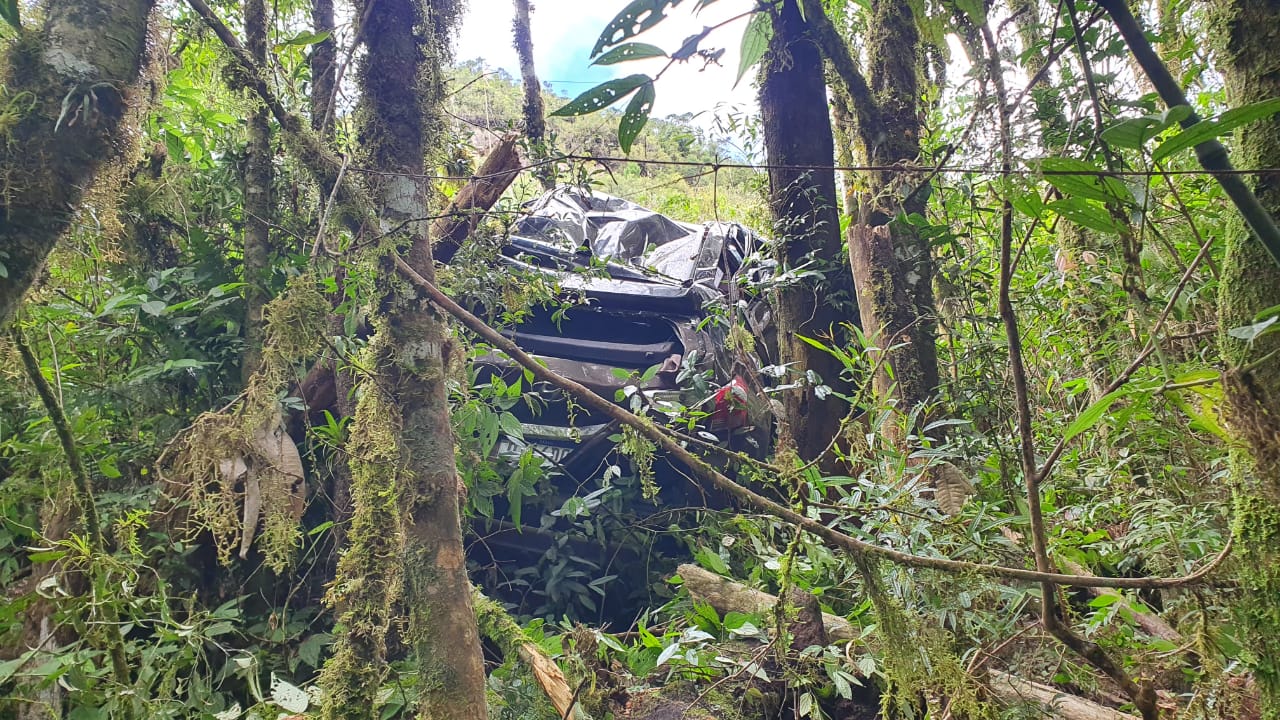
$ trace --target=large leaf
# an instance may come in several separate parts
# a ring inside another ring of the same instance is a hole
[[[1107,211],[1081,198],[1073,197],[1048,203],[1048,207],[1072,223],[1100,232],[1112,234],[1118,234],[1122,231]]]
[[[1072,158],[1050,157],[1041,161],[1041,169],[1047,181],[1067,196],[1084,198],[1109,203],[1118,202],[1128,204],[1133,200],[1132,194],[1124,183],[1112,177],[1106,175],[1106,171],[1090,163]]]
[[[1063,435],[1063,442],[1068,442],[1077,436],[1093,427],[1100,421],[1115,402],[1128,394],[1129,390],[1121,389],[1108,394],[1104,396],[1084,410],[1068,427]]]
[[[611,105],[652,80],[647,75],[641,74],[635,74],[607,81],[581,94],[567,104],[553,112],[551,116],[575,116],[593,113]]]
[[[1153,158],[1157,163],[1178,152],[1226,134],[1244,125],[1270,116],[1280,111],[1280,97],[1267,100],[1228,110],[1215,118],[1200,121],[1160,144],[1153,153]]]
[[[646,124],[653,106],[656,95],[655,85],[652,80],[643,84],[635,94],[625,111],[618,130],[618,137],[619,143],[624,153],[629,154],[633,143],[635,139]]]
[[[597,58],[592,64],[599,65],[610,65],[628,61],[659,57],[666,57],[666,52],[657,46],[644,43],[627,43],[616,47]]]
[[[1102,134],[1102,138],[1113,146],[1131,149],[1141,149],[1145,142],[1174,124],[1180,122],[1190,115],[1191,107],[1184,105],[1178,105],[1158,114],[1151,114],[1137,118],[1124,119],[1107,128]]]
[[[616,45],[649,29],[665,18],[666,8],[678,6],[682,0],[632,0],[606,27],[600,36],[590,55],[593,58],[607,48]]]
[[[742,39],[739,68],[734,86],[735,88],[750,68],[760,61],[766,52],[773,34],[772,20],[766,12],[758,12],[753,15],[744,32]]]

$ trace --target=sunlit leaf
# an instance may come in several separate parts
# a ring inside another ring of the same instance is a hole
[[[607,81],[581,94],[572,101],[551,113],[552,116],[575,116],[593,113],[605,108],[630,94],[651,80],[648,75],[634,74],[626,77]]]
[[[1082,198],[1071,197],[1049,203],[1048,207],[1061,216],[1071,222],[1096,231],[1112,234],[1119,234],[1122,230],[1106,210],[1090,203]]]
[[[654,45],[643,43],[626,43],[612,49],[595,59],[592,64],[599,65],[609,65],[636,60],[667,56],[665,51]]]
[[[1129,391],[1122,389],[1106,395],[1088,407],[1070,424],[1063,434],[1063,441],[1067,442],[1095,426],[1104,416],[1114,403],[1129,393]]]
[[[625,111],[619,126],[618,133],[619,144],[624,152],[629,154],[634,141],[646,124],[652,110],[656,94],[654,82],[650,81],[641,86],[632,99]]]
[[[1040,163],[1041,170],[1047,181],[1066,195],[1100,201],[1106,203],[1119,202],[1129,204],[1133,199],[1132,194],[1124,183],[1113,177],[1107,176],[1105,170],[1091,163],[1071,158],[1057,157],[1044,158]]]
[[[763,12],[757,12],[751,19],[744,31],[742,39],[740,63],[734,87],[739,83],[749,69],[761,60],[767,50],[773,34],[772,22],[769,15]]]
[[[590,55],[593,58],[607,48],[618,44],[651,28],[666,17],[665,12],[668,8],[678,6],[682,0],[632,0],[606,27],[597,41]]]
[[[1270,116],[1280,111],[1280,98],[1273,98],[1229,110],[1212,119],[1203,120],[1177,134],[1160,144],[1153,153],[1153,158],[1157,163],[1182,150],[1190,148],[1228,133],[1242,126]]]

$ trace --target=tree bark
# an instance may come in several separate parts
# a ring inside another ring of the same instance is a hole
[[[263,312],[270,295],[268,288],[271,258],[269,218],[272,212],[271,186],[273,179],[270,115],[265,106],[251,97],[255,106],[249,118],[248,139],[243,180],[243,280],[245,284],[245,331],[246,349],[242,363],[242,377],[245,382],[260,368],[265,330]],[[266,8],[264,0],[245,0],[244,9],[245,18],[246,48],[259,66],[266,67],[268,49]]]
[[[844,336],[839,324],[857,321],[852,279],[844,262],[834,172],[834,141],[829,116],[822,58],[795,0],[786,0],[771,12],[774,30],[764,64],[759,95],[765,147],[769,165],[770,203],[775,222],[778,260],[786,270],[815,270],[821,273],[820,279],[797,279],[778,290],[775,301],[780,355],[796,374],[800,386],[784,394],[784,429],[802,460],[813,460],[822,455],[836,434],[849,406],[834,395],[819,398],[809,374],[839,392],[848,390],[840,375],[844,367],[836,357],[801,340],[801,336],[829,343]]]
[[[333,0],[313,0],[312,11],[313,32],[317,34],[328,33],[328,37],[312,47],[309,59],[312,81],[310,97],[311,127],[327,139],[331,139],[333,134],[334,118],[330,110],[330,104],[334,99],[337,65],[337,44],[333,34],[336,29],[334,5]]]
[[[1280,304],[1280,270],[1266,249],[1238,222],[1226,239],[1219,298],[1220,349],[1228,369],[1224,385],[1227,423],[1239,442],[1231,451],[1235,515],[1234,525],[1241,592],[1236,608],[1261,693],[1264,718],[1280,718],[1280,359],[1280,334],[1264,335],[1248,342],[1230,335],[1230,329],[1253,324],[1261,312]],[[1215,4],[1221,30],[1220,64],[1232,107],[1280,96],[1280,1],[1220,0]],[[1237,153],[1244,168],[1280,168],[1280,119],[1272,117],[1241,129]],[[1280,214],[1280,172],[1272,171],[1245,176],[1263,207],[1273,216]]]
[[[541,160],[547,157],[545,110],[540,81],[536,73],[534,60],[531,27],[531,0],[514,0],[516,14],[513,24],[514,44],[519,61],[524,97],[523,111],[525,135],[529,142],[531,153],[535,159]],[[551,190],[555,184],[555,170],[545,167],[539,167],[533,171],[545,190]]]
[[[46,258],[74,218],[74,211],[100,171],[120,161],[135,144],[130,115],[147,97],[137,87],[144,61],[149,16],[155,0],[58,0],[49,3],[43,29],[24,32],[8,49],[0,84],[7,88],[7,97],[28,108],[21,120],[0,138],[0,261],[6,270],[0,278],[0,326],[9,323],[24,295],[41,274]]]
[[[896,169],[869,172],[857,222],[849,224],[850,256],[884,260],[881,266],[855,267],[853,276],[880,273],[880,283],[858,283],[859,299],[867,329],[881,329],[887,342],[905,345],[891,354],[900,409],[905,413],[933,398],[938,388],[939,374],[936,347],[936,314],[933,295],[934,264],[929,243],[910,226],[896,220],[901,216],[924,215],[929,188],[916,186],[923,180]],[[858,133],[864,156],[870,166],[886,167],[919,161],[922,106],[919,78],[922,55],[911,4],[889,0],[875,0],[867,33],[868,81],[877,112],[875,124],[859,123]],[[892,258],[882,257],[874,246],[886,233]]]
[[[900,412],[906,413],[934,398],[939,382],[936,336],[937,320],[933,292],[934,266],[930,244],[899,217],[924,214],[928,191],[924,176],[908,174],[896,166],[919,161],[922,107],[919,80],[923,58],[912,9],[908,3],[880,0],[871,3],[871,21],[864,37],[868,58],[866,78],[861,74],[847,43],[824,13],[820,0],[803,0],[823,51],[840,81],[836,107],[844,158],[883,168],[847,178],[845,211],[849,217],[848,238],[849,262],[855,282],[863,327],[887,353],[885,367],[874,380],[882,398],[891,386]]]
[[[376,567],[378,558],[358,549],[381,544],[380,530],[362,522],[362,499],[370,498],[357,472],[353,489],[356,519],[336,584],[346,585],[386,575],[403,584],[403,599],[409,614],[408,641],[418,662],[419,718],[481,720],[487,716],[484,669],[462,542],[461,498],[447,398],[445,364],[449,350],[445,324],[428,301],[392,278],[390,269],[382,286],[384,318],[373,348],[377,378],[368,392],[386,392],[385,403],[362,403],[355,420],[356,431],[375,422],[391,428],[393,467],[385,470],[404,521],[403,543],[390,567]],[[374,190],[380,200],[384,230],[400,227],[411,242],[406,261],[427,279],[435,277],[427,220],[427,194],[422,179],[426,158],[443,126],[439,114],[448,37],[460,12],[450,0],[378,0],[376,12],[366,14],[367,52],[360,70],[359,132],[366,163],[384,172]],[[349,650],[360,650],[341,640],[335,655],[335,668],[327,669],[326,689],[343,693],[342,709],[325,708],[328,717],[367,717],[378,687],[360,687],[340,675],[344,667],[359,667],[362,659]],[[388,604],[396,600],[393,586],[372,600],[368,622],[385,636]],[[375,643],[368,661],[377,667],[385,662]],[[348,612],[360,613],[359,599],[347,603]],[[376,561],[361,567],[347,557]]]

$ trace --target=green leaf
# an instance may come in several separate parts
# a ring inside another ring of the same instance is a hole
[[[1080,198],[1072,197],[1048,203],[1048,207],[1061,216],[1071,222],[1096,231],[1112,234],[1119,234],[1121,229],[1105,210]]]
[[[0,17],[15,29],[21,29],[18,0],[0,0]]]
[[[320,33],[316,33],[308,31],[302,31],[289,40],[279,43],[274,46],[274,51],[278,52],[287,47],[304,47],[320,43],[326,40],[330,37],[331,33],[327,31]]]
[[[590,55],[593,58],[606,48],[616,45],[649,29],[666,18],[665,12],[668,8],[678,6],[682,0],[632,0],[606,27],[597,41]]]
[[[1120,121],[1105,130],[1102,134],[1103,139],[1113,146],[1132,149],[1141,149],[1148,140],[1175,124],[1187,118],[1192,112],[1190,107],[1185,105],[1176,105],[1159,114],[1151,114],[1138,118],[1131,118]]]
[[[1040,167],[1047,181],[1066,195],[1096,200],[1106,203],[1132,203],[1133,196],[1123,182],[1106,175],[1106,171],[1094,164],[1072,158],[1050,157],[1041,161]]]
[[[1160,124],[1158,120],[1150,116],[1126,119],[1112,125],[1102,132],[1102,138],[1113,147],[1132,149],[1141,149],[1146,141],[1160,132]]]
[[[667,56],[665,51],[654,45],[643,43],[628,43],[619,46],[605,53],[593,61],[593,65],[609,65],[636,60]]]
[[[97,465],[100,473],[105,477],[111,479],[116,479],[121,477],[123,473],[117,468],[116,456],[112,455],[99,461]]]
[[[1228,330],[1228,335],[1251,343],[1259,337],[1265,334],[1272,332],[1280,331],[1280,327],[1274,327],[1280,320],[1280,316],[1273,316],[1269,318],[1246,326],[1238,327]]]
[[[1101,398],[1083,411],[1068,427],[1063,435],[1063,441],[1067,442],[1096,425],[1116,401],[1128,394],[1127,390],[1122,390],[1112,392]]]
[[[628,105],[620,122],[618,132],[619,143],[624,153],[629,154],[634,141],[647,122],[655,101],[656,93],[654,82],[650,81],[641,86]]]
[[[28,560],[34,564],[38,564],[57,561],[67,556],[68,551],[64,550],[50,550],[31,553],[28,556]]]
[[[1280,97],[1267,100],[1231,109],[1221,114],[1216,118],[1201,121],[1195,124],[1161,143],[1153,153],[1153,158],[1157,163],[1180,151],[1200,144],[1226,134],[1244,125],[1270,116],[1280,111]]]
[[[583,93],[567,104],[553,112],[550,116],[575,116],[593,113],[609,106],[651,81],[648,75],[634,74],[626,77],[609,80]]]
[[[167,305],[163,300],[149,300],[141,304],[140,308],[146,313],[153,316],[159,316],[164,313]]]
[[[749,69],[761,60],[767,50],[773,34],[772,22],[770,16],[763,12],[757,12],[751,19],[746,28],[742,37],[740,65],[734,85],[736,87]]]
[[[987,21],[987,14],[985,4],[982,0],[955,0],[956,7],[962,11],[975,25],[980,26],[985,25]]]

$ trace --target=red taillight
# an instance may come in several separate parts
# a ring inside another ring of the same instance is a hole
[[[750,420],[748,411],[751,394],[745,382],[740,376],[736,376],[733,380],[719,389],[713,396],[713,410],[711,414],[711,424],[713,429],[734,429],[744,427],[750,424]]]

